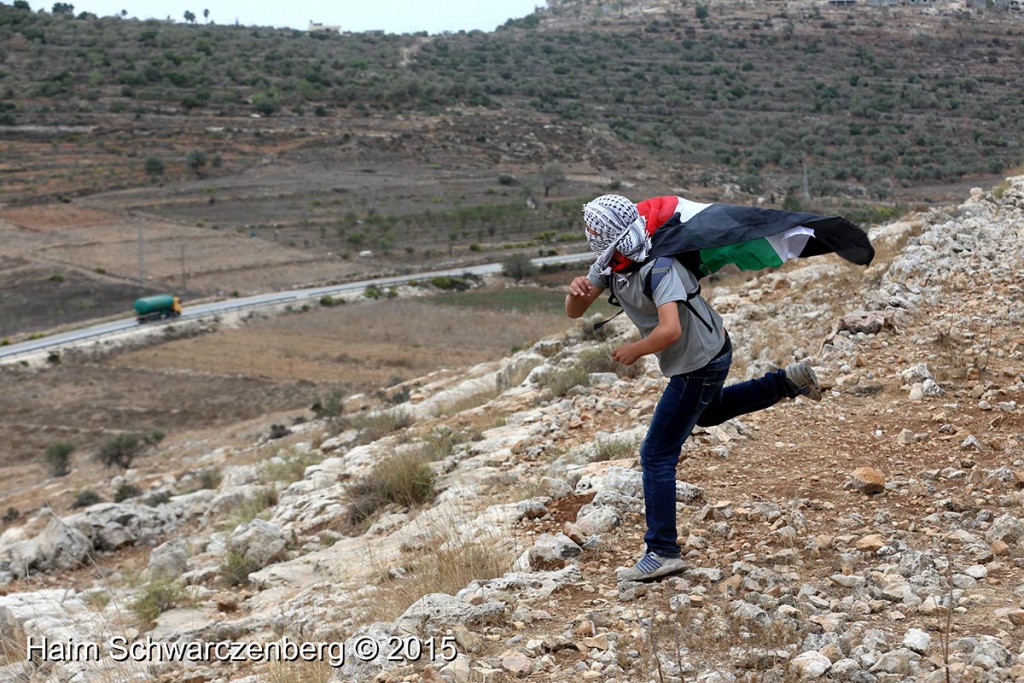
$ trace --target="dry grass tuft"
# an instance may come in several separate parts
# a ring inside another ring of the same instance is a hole
[[[349,533],[362,533],[382,510],[391,504],[400,508],[411,508],[431,502],[435,496],[434,474],[429,465],[428,458],[420,451],[413,450],[398,454],[379,462],[367,476],[352,485],[349,492],[351,497],[346,523]]]
[[[509,570],[515,560],[515,555],[508,542],[492,530],[476,529],[460,534],[454,529],[466,527],[464,522],[452,520],[444,529],[439,524],[431,529],[426,547],[415,551],[410,560],[403,568],[404,572],[396,572],[394,567],[377,565],[381,588],[371,608],[372,621],[396,619],[410,606],[425,595],[437,593],[455,594],[474,580],[488,580],[501,576]]]
[[[357,444],[367,444],[409,427],[413,424],[413,418],[407,410],[398,409],[378,412],[373,412],[350,416],[342,420],[345,427],[358,430],[359,434]]]
[[[268,683],[329,683],[334,670],[327,661],[307,662],[303,661],[296,662],[273,662],[269,664],[262,678]]]

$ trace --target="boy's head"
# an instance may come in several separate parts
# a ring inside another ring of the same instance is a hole
[[[624,196],[613,194],[605,194],[586,204],[583,209],[588,245],[594,253],[598,255],[598,263],[601,268],[607,267],[616,251],[634,261],[644,259],[650,246],[650,240],[646,230],[646,221],[639,213],[635,204]]]

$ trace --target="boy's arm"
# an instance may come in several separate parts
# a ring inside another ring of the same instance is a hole
[[[569,286],[569,290],[565,300],[565,311],[569,318],[579,318],[584,314],[605,289],[595,286],[586,276],[580,276],[573,279]]]
[[[640,356],[656,353],[666,348],[679,339],[682,333],[677,302],[671,301],[658,307],[658,323],[648,336],[637,341],[624,344],[615,349],[612,353],[614,359],[626,365],[632,365]]]

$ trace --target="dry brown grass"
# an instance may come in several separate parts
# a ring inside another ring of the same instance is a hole
[[[27,642],[21,632],[12,635],[0,634],[0,664],[10,664],[23,661],[27,659]]]
[[[268,665],[263,676],[267,683],[328,683],[334,671],[328,662],[324,661],[307,662],[301,661],[297,662],[273,662]]]
[[[368,615],[371,621],[396,619],[411,605],[425,595],[436,593],[454,594],[474,580],[485,580],[495,578],[508,572],[516,557],[508,542],[492,529],[476,528],[460,534],[453,529],[466,527],[465,521],[451,520],[449,524],[436,524],[429,527],[427,547],[409,553],[402,567],[404,574],[399,578],[395,578],[394,566],[373,560],[380,589]]]
[[[461,307],[439,306],[426,301],[397,299],[317,310],[252,322],[241,328],[223,330],[213,334],[177,341],[127,354],[113,362],[118,367],[146,368],[159,367],[168,370],[183,370],[193,373],[237,374],[289,381],[333,382],[355,392],[421,376],[442,368],[465,367],[506,355],[512,347],[565,330],[569,322],[563,317],[550,313],[500,312]],[[308,399],[312,401],[315,392],[311,389]]]

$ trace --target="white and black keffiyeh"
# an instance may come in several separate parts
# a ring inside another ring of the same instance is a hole
[[[651,246],[651,241],[646,229],[646,219],[639,214],[635,204],[622,195],[608,194],[599,197],[586,204],[583,208],[584,220],[587,226],[587,238],[589,247],[598,257],[596,262],[602,273],[606,275],[611,272],[611,262],[616,250],[631,261],[644,261]]]

